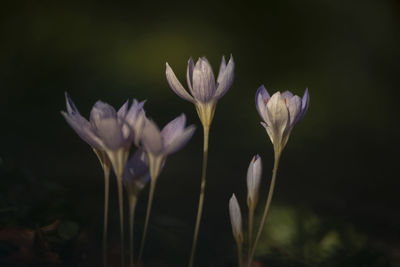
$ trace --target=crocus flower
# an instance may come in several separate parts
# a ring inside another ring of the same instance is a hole
[[[282,92],[284,93],[277,92],[270,97],[263,84],[257,91],[255,99],[257,110],[263,121],[261,123],[265,128],[274,146],[276,153],[280,153],[285,146],[287,142],[294,125],[300,121],[304,117],[309,105],[309,96],[307,88],[302,98],[288,91]]]
[[[150,180],[150,176],[149,172],[147,155],[142,149],[138,149],[134,154],[128,161],[125,169],[123,179],[125,188],[126,188],[130,195],[133,195],[137,196],[145,186],[148,182]]]
[[[151,179],[148,203],[146,214],[145,222],[138,259],[139,264],[140,263],[144,248],[148,225],[156,183],[157,179],[166,160],[167,156],[181,149],[190,139],[195,131],[195,127],[192,125],[186,128],[185,129],[186,119],[184,113],[170,122],[160,131],[156,124],[147,118],[143,131],[141,141],[142,147],[147,154],[149,159],[150,179]]]
[[[156,124],[147,118],[143,131],[141,141],[143,148],[147,153],[149,158],[150,173],[151,179],[157,179],[163,164],[167,156],[181,149],[191,138],[195,130],[194,124],[186,128],[185,129],[186,118],[184,114],[183,114],[170,122],[160,131]]]
[[[262,168],[262,163],[261,159],[259,155],[255,155],[252,159],[249,165],[247,175],[247,192],[248,190],[247,199],[247,203],[249,208],[251,207],[255,207],[258,201],[258,194],[261,180]]]
[[[166,74],[167,80],[172,90],[182,98],[195,104],[198,115],[204,127],[209,127],[213,118],[217,102],[228,90],[232,86],[234,75],[234,63],[232,55],[227,65],[223,56],[217,80],[216,82],[214,76],[211,66],[205,57],[199,58],[195,65],[191,57],[189,60],[187,70],[187,83],[189,88],[190,94],[186,91],[177,78],[170,66],[166,62]]]
[[[144,112],[143,108],[144,102],[137,103],[136,99],[128,110],[128,101],[117,112],[112,106],[100,101],[96,102],[91,111],[90,118],[90,122],[81,116],[79,112],[67,93],[66,92],[67,112],[61,112],[64,117],[70,125],[77,133],[81,138],[98,151],[104,151],[107,155],[112,164],[117,176],[122,176],[129,152],[129,149],[132,142],[138,144],[144,124]]]
[[[135,100],[128,110],[128,101],[117,111],[110,105],[101,101],[97,101],[91,111],[90,118],[90,122],[81,116],[68,94],[66,94],[67,106],[67,112],[61,113],[73,129],[77,132],[79,136],[92,146],[97,154],[100,153],[99,159],[103,157],[102,153],[105,153],[110,161],[115,173],[117,177],[120,212],[121,244],[121,250],[124,251],[123,230],[123,174],[132,142],[139,142],[145,120],[145,116],[143,108],[144,102],[139,103]],[[121,253],[121,265],[124,266],[124,253]]]
[[[104,204],[104,217],[103,240],[103,262],[104,266],[107,266],[107,241],[108,219],[109,186],[109,177],[110,173],[111,163],[108,156],[103,147],[101,141],[92,129],[92,125],[85,118],[81,116],[78,110],[73,102],[67,93],[65,93],[66,101],[67,112],[61,112],[62,114],[70,125],[75,131],[84,141],[90,145],[98,158],[104,172],[105,189],[104,191],[105,195]]]
[[[243,240],[242,223],[242,218],[239,204],[235,195],[236,194],[233,194],[229,202],[229,211],[232,228],[233,235],[235,239],[240,244]]]

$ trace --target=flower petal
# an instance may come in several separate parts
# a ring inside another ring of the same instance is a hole
[[[217,82],[218,82],[218,86],[214,95],[214,97],[218,99],[225,95],[227,91],[228,91],[232,84],[234,79],[234,68],[235,66],[234,61],[232,56],[231,56],[227,66],[224,69],[223,66],[222,65],[224,64],[224,60],[223,58],[223,63],[221,63],[221,69],[223,68],[223,73],[220,72]]]
[[[267,123],[268,123],[268,115],[266,111],[266,105],[268,102],[270,98],[270,97],[267,91],[264,86],[265,85],[261,85],[257,90],[255,98],[256,108],[261,118]]]
[[[127,114],[129,101],[128,99],[121,107],[118,111],[117,114],[118,117],[121,118],[125,118],[126,114]]]
[[[299,116],[301,113],[301,98],[298,96],[296,95],[291,98],[287,100],[286,104],[289,112],[289,128],[293,128],[294,125],[298,122]]]
[[[117,114],[114,108],[110,105],[101,101],[97,101],[93,107],[90,114],[90,122],[97,128],[98,123],[105,118],[116,118]]]
[[[175,136],[165,148],[165,153],[167,154],[171,154],[179,150],[184,146],[186,145],[186,144],[190,139],[193,135],[196,128],[194,125],[192,125],[188,127],[180,134]]]
[[[249,165],[247,175],[247,189],[248,193],[247,198],[247,202],[249,206],[249,209],[252,205],[253,209],[257,203],[258,199],[258,194],[261,180],[262,168],[262,164],[261,159],[259,155],[255,155],[252,159]]]
[[[100,138],[94,133],[90,124],[87,120],[78,114],[71,115],[67,113],[62,111],[61,113],[66,120],[67,122],[82,139],[87,143],[94,148],[101,150],[102,150],[104,145]]]
[[[77,113],[78,115],[79,113],[79,112],[74,103],[67,92],[65,92],[66,104],[68,114],[73,115]]]
[[[267,125],[271,128],[271,132],[273,136],[273,141],[274,145],[279,145],[283,137],[283,134],[288,124],[289,119],[289,115],[288,110],[281,96],[280,92],[276,92],[276,93],[272,95],[266,106],[266,107],[270,124]]]
[[[230,218],[232,226],[232,230],[234,238],[239,242],[242,242],[243,238],[242,227],[242,218],[239,204],[235,195],[236,194],[233,194],[229,202],[229,210]]]
[[[192,96],[186,91],[177,78],[173,71],[170,67],[168,63],[166,63],[166,77],[169,84],[171,88],[177,95],[186,100],[192,102],[194,102],[194,100]]]
[[[284,91],[281,95],[282,99],[285,100],[285,99],[288,100],[292,98],[294,95],[289,91],[288,90]]]
[[[188,61],[187,71],[186,76],[187,74],[187,83],[190,90],[190,92],[194,93],[193,92],[193,86],[192,88],[193,81],[193,77],[194,63],[192,57],[190,57]]]
[[[139,193],[144,187],[150,179],[148,164],[148,159],[146,153],[142,149],[138,149],[134,154],[127,162],[125,170],[123,179],[125,187],[131,192],[135,194]]]
[[[303,96],[302,101],[301,113],[298,120],[299,120],[299,121],[303,119],[308,109],[310,100],[308,90],[308,88],[307,87]]]
[[[182,114],[170,122],[162,129],[161,134],[161,135],[163,139],[164,147],[168,146],[175,137],[180,135],[183,133],[186,121],[186,118],[184,114]]]
[[[225,58],[223,55],[220,67],[219,72],[217,79],[217,82],[220,82],[221,77],[223,73],[224,73],[226,68],[226,63]]]
[[[195,99],[202,102],[206,102],[213,98],[215,91],[215,80],[213,72],[211,67],[209,63],[205,57],[203,57],[198,60],[194,68],[193,73],[193,95]]]
[[[123,135],[122,130],[122,126],[121,124],[116,117],[107,117],[97,121],[97,127],[96,132],[98,136],[102,139],[105,145],[108,150],[116,150],[126,145],[126,141]]]
[[[146,119],[141,138],[141,141],[144,147],[145,151],[156,156],[163,152],[163,144],[162,139],[159,128],[157,126],[154,122],[148,119]]]
[[[139,144],[140,138],[142,134],[145,123],[145,113],[143,107],[145,101],[139,102],[135,99],[134,99],[131,106],[126,115],[124,122],[127,124],[124,124],[123,129],[124,134],[125,138],[128,138],[128,135],[132,135],[134,140],[135,145],[138,146]]]

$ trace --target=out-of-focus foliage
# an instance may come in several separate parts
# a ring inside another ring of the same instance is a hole
[[[322,218],[308,209],[293,207],[279,204],[272,206],[267,223],[257,251],[258,257],[281,262],[284,267],[285,262],[291,262],[306,266],[382,266],[383,263],[389,264],[385,256],[366,234],[359,231],[352,225],[340,218]]]

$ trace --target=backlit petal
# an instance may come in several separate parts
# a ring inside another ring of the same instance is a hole
[[[240,207],[236,198],[235,194],[233,194],[229,202],[229,210],[230,218],[232,226],[232,230],[234,238],[239,242],[243,241],[242,224],[242,218],[241,214]]]
[[[178,95],[182,98],[188,101],[193,102],[194,100],[192,96],[186,91],[177,78],[173,71],[168,64],[167,62],[166,65],[166,77],[169,84],[172,90]]]
[[[206,102],[212,98],[213,98],[215,91],[215,80],[213,72],[211,67],[209,63],[205,57],[198,60],[194,68],[193,73],[193,95],[195,99],[202,102]]]
[[[153,154],[154,155],[159,155],[163,150],[163,145],[162,138],[160,132],[160,131],[157,126],[153,121],[147,119],[144,126],[142,135],[141,140],[145,150],[149,153]]]
[[[226,62],[225,61],[223,57],[223,62],[221,63],[220,74],[219,74],[217,82],[218,86],[215,93],[214,97],[218,99],[225,95],[226,93],[232,85],[234,78],[234,70],[235,64],[232,56],[231,56],[229,61],[224,69],[222,65]],[[223,72],[221,73],[222,68]]]

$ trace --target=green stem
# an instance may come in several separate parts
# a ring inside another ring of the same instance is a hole
[[[150,188],[148,203],[146,214],[144,229],[144,231],[142,237],[140,248],[138,259],[138,266],[140,266],[140,264],[143,253],[146,237],[149,220],[150,215],[152,206],[152,202],[153,200],[157,177],[151,177]]]
[[[124,256],[125,252],[124,247],[124,230],[123,211],[123,179],[122,175],[118,175],[117,178],[118,193],[119,205],[120,225],[121,245],[121,266],[124,267],[125,267],[124,260]]]
[[[134,194],[130,194],[129,199],[129,216],[130,236],[130,267],[133,267],[134,265],[134,220],[135,210],[137,202],[137,198]]]
[[[242,245],[242,243],[238,241],[237,242],[238,258],[238,267],[242,267],[243,261]]]
[[[252,247],[249,259],[248,260],[248,267],[250,267],[252,263],[257,245],[261,236],[264,226],[268,212],[269,211],[272,200],[275,184],[280,157],[281,153],[279,152],[275,154],[275,159],[271,182],[267,199],[266,204],[262,218],[256,237],[254,244]]]
[[[192,246],[189,263],[189,267],[193,267],[198,235],[202,213],[203,208],[205,191],[206,181],[206,173],[207,167],[208,153],[209,127],[204,127],[203,125],[204,140],[203,147],[203,162],[202,169],[201,184],[199,200],[196,223],[195,228]]]
[[[105,187],[104,194],[105,192],[104,201],[104,219],[103,238],[103,263],[104,267],[107,267],[107,236],[108,222],[108,218],[109,188],[109,182],[110,168],[104,165],[103,164],[104,176],[105,183]]]
[[[253,241],[253,233],[254,215],[254,209],[255,207],[253,205],[249,207],[249,216],[248,221],[249,219],[248,232],[248,258],[250,258],[251,250],[251,245]]]

